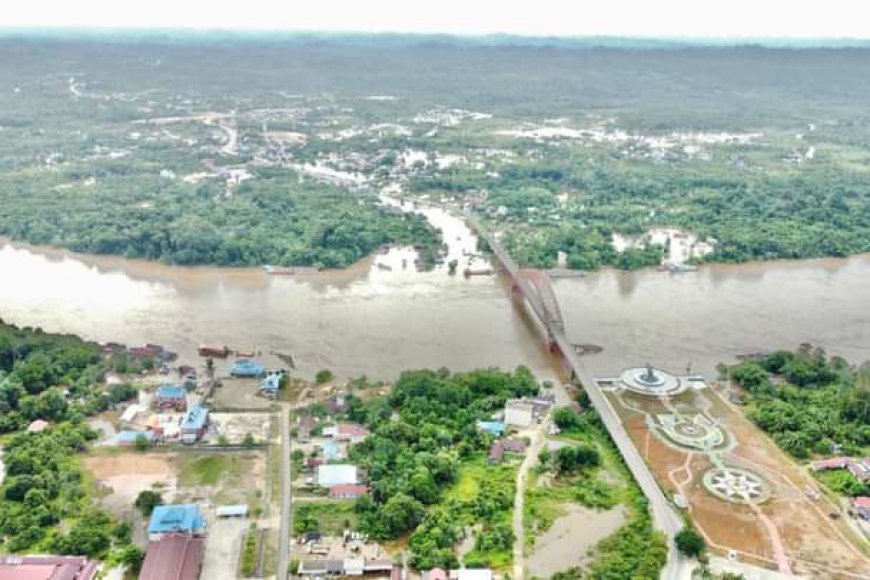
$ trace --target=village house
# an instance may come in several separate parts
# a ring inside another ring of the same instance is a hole
[[[335,464],[331,465],[319,465],[316,469],[316,482],[318,486],[329,488],[339,485],[356,484],[358,481],[358,471],[356,465],[346,464]]]
[[[550,409],[554,403],[554,397],[536,397],[534,398],[513,399],[506,402],[504,416],[506,425],[523,428],[530,427],[541,419]]]
[[[365,438],[371,434],[369,430],[360,425],[351,423],[341,423],[335,426],[325,428],[323,431],[324,436],[331,437],[338,441],[347,441],[353,444],[362,442]]]
[[[304,417],[299,419],[299,422],[297,434],[298,440],[302,443],[309,443],[311,436],[311,432],[316,424],[316,420],[311,417]]]
[[[172,410],[183,412],[187,409],[187,395],[185,390],[181,386],[166,384],[159,387],[156,392],[154,400],[156,408],[161,411]]]
[[[205,435],[208,425],[208,409],[198,405],[190,409],[186,414],[181,424],[181,433],[182,443],[187,444],[193,444],[199,441]]]
[[[329,497],[332,499],[356,499],[361,496],[367,494],[369,490],[367,486],[348,484],[346,485],[336,485],[331,487],[329,491]]]
[[[99,569],[99,563],[82,557],[68,557],[47,555],[35,556],[8,555],[0,557],[0,580],[96,580]]]
[[[240,359],[233,364],[230,371],[231,376],[236,377],[262,377],[265,371],[263,365],[259,362],[246,359]]]
[[[870,521],[870,497],[864,496],[860,497],[851,498],[850,503],[850,507],[855,516],[865,520]]]
[[[200,576],[205,548],[205,538],[187,534],[171,533],[165,535],[159,539],[149,543],[139,576],[139,580],[197,580]]]
[[[177,504],[175,505],[159,505],[155,507],[150,518],[148,528],[149,539],[156,542],[168,534],[185,534],[200,535],[204,534],[206,527],[205,521],[195,504]]]
[[[865,458],[838,457],[829,459],[814,461],[812,464],[812,468],[815,472],[840,469],[846,469],[862,483],[867,483],[870,479],[870,457]]]

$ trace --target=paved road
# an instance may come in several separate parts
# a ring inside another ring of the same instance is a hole
[[[281,431],[281,459],[280,463],[281,489],[281,506],[279,528],[278,561],[276,571],[277,580],[284,580],[288,577],[290,542],[291,516],[291,480],[290,441],[290,406],[282,403],[279,420]]]
[[[620,420],[597,386],[591,373],[580,359],[574,352],[573,347],[563,334],[555,334],[554,337],[565,359],[573,369],[578,380],[584,387],[591,401],[642,491],[648,499],[655,527],[665,532],[668,538],[669,548],[668,562],[662,572],[661,578],[665,580],[681,580],[691,578],[691,572],[694,567],[694,562],[679,555],[674,544],[674,535],[684,527],[683,521],[669,502],[623,426]]]

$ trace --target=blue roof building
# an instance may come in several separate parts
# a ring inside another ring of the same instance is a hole
[[[121,431],[114,437],[113,441],[115,445],[134,445],[139,438],[143,438],[146,442],[150,444],[154,443],[155,437],[153,432],[149,431]]]
[[[240,359],[235,362],[232,367],[230,373],[232,376],[239,377],[258,377],[264,375],[264,368],[262,364],[255,361],[244,359]]]
[[[477,427],[482,430],[487,432],[494,436],[500,436],[504,434],[505,430],[505,426],[503,422],[499,421],[477,421]]]
[[[157,534],[164,534],[176,532],[193,534],[203,532],[205,528],[205,521],[195,504],[180,504],[176,505],[160,505],[155,507],[150,518],[148,528],[149,536]]]
[[[344,455],[341,446],[336,442],[332,440],[327,440],[322,445],[323,456],[326,461],[332,461],[344,458]]]
[[[186,391],[180,386],[169,384],[164,384],[157,389],[156,396],[161,399],[184,399],[186,396]]]
[[[189,410],[185,415],[180,426],[181,428],[182,442],[187,444],[194,443],[200,439],[205,433],[208,422],[208,409],[202,406],[196,405]]]
[[[261,387],[264,392],[268,394],[275,394],[280,388],[280,378],[281,378],[279,374],[269,374],[264,380]]]

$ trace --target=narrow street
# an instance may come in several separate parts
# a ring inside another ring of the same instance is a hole
[[[546,435],[551,427],[549,418],[541,424],[534,432],[532,439],[518,473],[517,478],[514,511],[513,529],[515,537],[514,550],[514,578],[520,579],[524,578],[524,529],[523,525],[524,497],[528,471],[537,461],[538,455],[541,449],[546,442]]]
[[[281,505],[279,529],[278,560],[276,570],[276,579],[283,580],[288,577],[291,522],[291,491],[290,430],[290,406],[282,403],[279,420],[281,427],[281,462],[280,466],[281,486]]]

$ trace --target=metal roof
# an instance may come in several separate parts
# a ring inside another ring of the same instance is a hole
[[[205,527],[205,523],[199,511],[198,507],[194,504],[178,504],[174,505],[161,505],[155,507],[149,522],[148,531],[149,534],[178,532],[193,532],[201,529]]]
[[[186,397],[186,392],[183,387],[169,384],[166,384],[159,387],[156,393],[157,398],[178,399],[182,399]]]
[[[170,534],[155,542],[150,542],[138,580],[197,580],[200,574],[205,546],[205,538],[182,534]]]
[[[248,506],[244,504],[232,505],[218,506],[216,509],[216,515],[219,517],[223,517],[246,516],[248,511]]]
[[[181,425],[182,429],[189,428],[198,429],[204,427],[208,414],[208,409],[202,406],[196,405],[189,410],[185,415]]]

